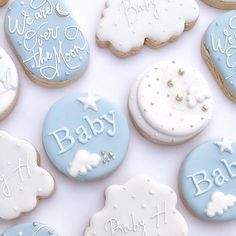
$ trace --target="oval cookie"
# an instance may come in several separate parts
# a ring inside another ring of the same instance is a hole
[[[162,0],[150,0],[146,1],[142,0],[107,0],[105,10],[103,11],[103,15],[98,25],[96,36],[98,45],[102,47],[109,47],[114,54],[121,57],[124,57],[132,55],[138,52],[143,46],[145,44],[150,47],[158,48],[168,43],[173,41],[181,35],[186,30],[191,29],[198,17],[199,13],[198,5],[195,0],[174,0],[170,1]]]
[[[13,61],[12,60],[8,54],[0,47],[0,69],[1,67],[0,74],[0,120],[4,119],[11,112],[15,105],[18,97],[19,91],[19,81],[17,71]]]
[[[54,236],[58,236],[58,234],[52,229],[48,226],[43,224],[34,222],[35,223],[25,223],[17,225],[6,231],[6,232],[0,235],[5,236],[43,236],[50,236],[48,235]]]
[[[173,235],[180,236],[188,236],[188,228],[183,216],[176,210],[177,197],[174,191],[167,186],[158,184],[148,177],[138,176],[132,179],[124,185],[120,186],[116,185],[109,187],[106,191],[106,200],[104,209],[93,216],[90,222],[90,226],[86,230],[84,236],[89,236],[100,235],[104,236],[119,235],[148,235],[152,236],[156,235],[167,236]]]
[[[43,132],[43,140],[44,146],[49,158],[56,167],[64,174],[78,180],[91,180],[103,177],[109,174],[117,168],[122,162],[125,156],[128,147],[129,137],[129,130],[126,118],[116,107],[105,99],[97,96],[90,93],[79,93],[72,95],[66,97],[54,104],[48,113],[44,123]]]
[[[48,86],[52,86],[56,87],[65,85],[79,78],[84,71],[88,63],[89,53],[89,49],[87,41],[78,25],[78,23],[73,17],[64,0],[29,1],[21,1],[15,0],[8,9],[5,19],[5,31],[7,36],[26,72],[33,81],[41,85]]]
[[[38,166],[39,160],[39,155],[33,145],[26,141],[14,138],[5,132],[0,131],[0,203],[0,218],[7,220],[18,218],[23,213],[31,211],[35,208],[39,199],[49,197],[52,193],[54,189],[54,181],[51,175],[46,171]]]
[[[198,71],[190,66],[180,64],[173,62],[158,62],[142,74],[134,84],[130,92],[129,101],[129,112],[132,120],[139,132],[150,140],[156,143],[169,144],[176,144],[181,143],[191,138],[196,135],[204,129],[208,123],[212,115],[213,103],[211,91],[206,81]]]
[[[234,48],[236,47],[236,36],[235,38],[236,30],[236,11],[230,11],[222,15],[211,24],[207,30],[204,37],[202,41],[202,54],[205,61],[215,78],[218,83],[226,95],[232,100],[236,103],[236,73],[235,68],[236,68]]]
[[[236,144],[234,141],[224,138],[206,142],[194,149],[188,156],[184,162],[180,171],[179,178],[180,183],[179,184],[181,193],[184,201],[189,209],[191,209],[194,214],[203,219],[209,221],[228,221],[236,219],[236,193],[235,189],[236,181],[236,152],[235,154]]]
[[[210,6],[221,9],[235,9],[236,7],[236,1],[234,0],[201,0]]]

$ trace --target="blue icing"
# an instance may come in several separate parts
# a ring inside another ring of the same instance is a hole
[[[50,236],[48,235],[54,236],[58,236],[58,234],[52,229],[48,226],[40,223],[25,223],[23,224],[17,225],[13,227],[1,235],[4,236],[42,236]]]
[[[226,139],[212,140],[199,146],[190,153],[184,162],[180,171],[179,182],[180,180],[180,188],[184,201],[187,205],[196,215],[205,220],[212,221],[228,221],[236,219],[236,147],[236,143],[233,142]],[[233,199],[232,203],[228,203],[228,198]],[[221,204],[220,205],[215,202],[220,199]],[[215,196],[215,200],[212,200],[213,196]],[[212,202],[211,206],[207,205]],[[228,144],[224,147],[224,143]],[[216,207],[219,211],[215,211]]]
[[[221,75],[225,80],[225,84],[232,95],[236,97],[236,11],[230,11],[222,15],[211,24],[208,29],[205,35],[204,39],[205,45],[209,52],[212,61]]]
[[[61,82],[74,79],[79,77],[85,69],[88,63],[89,55],[89,46],[75,19],[70,14],[70,12],[63,0],[15,0],[10,6],[5,18],[5,31],[12,45],[27,69],[33,76],[46,83]]]
[[[44,123],[43,132],[43,143],[48,156],[54,165],[62,172],[66,175],[74,178],[78,180],[91,180],[103,177],[109,174],[117,168],[122,162],[125,156],[128,147],[129,139],[129,129],[126,117],[113,105],[104,99],[88,93],[77,93],[66,97],[54,104],[48,113]]]

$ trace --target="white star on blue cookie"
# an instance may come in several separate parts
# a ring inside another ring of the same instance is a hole
[[[91,109],[95,111],[98,111],[97,104],[97,102],[101,99],[98,97],[91,94],[93,93],[89,92],[88,93],[86,97],[81,97],[76,99],[84,105],[84,110],[86,111],[87,109]]]
[[[220,150],[221,153],[226,152],[233,154],[233,148],[232,146],[234,142],[231,140],[224,138],[222,138],[222,141],[215,142],[214,144],[218,146]]]

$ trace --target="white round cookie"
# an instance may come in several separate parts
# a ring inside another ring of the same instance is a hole
[[[211,91],[206,81],[198,71],[190,66],[179,64],[173,61],[174,62],[159,62],[154,65],[143,73],[134,84],[131,90],[129,100],[129,113],[134,124],[143,136],[144,136],[156,143],[167,144],[172,144],[172,145],[184,142],[201,132],[207,125],[212,116],[213,106],[213,100]]]
[[[14,107],[16,103],[18,97],[19,89],[19,81],[17,71],[15,66],[12,60],[8,54],[0,47],[0,99],[0,120],[4,119],[11,111]]]

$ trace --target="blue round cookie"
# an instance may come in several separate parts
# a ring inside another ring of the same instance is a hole
[[[4,233],[2,233],[2,236],[32,236],[58,236],[58,234],[52,229],[48,226],[43,224],[34,222],[35,223],[26,223],[17,225],[8,230]]]
[[[190,153],[184,162],[180,171],[179,180],[180,189],[183,199],[187,206],[194,213],[201,218],[208,221],[228,221],[236,219],[236,188],[235,190],[236,182],[236,144],[234,141],[223,138],[222,139],[212,140],[205,143],[199,146]]]
[[[126,117],[112,104],[105,99],[89,93],[78,93],[66,97],[54,104],[48,113],[44,123],[43,132],[43,143],[48,156],[54,165],[64,174],[78,180],[94,180],[106,176],[116,169],[122,162],[127,151],[129,140],[129,130]]]
[[[5,32],[13,48],[30,78],[37,83],[46,86],[62,86],[80,77],[86,68],[89,60],[89,48],[88,43],[79,26],[77,19],[72,14],[66,3],[66,0],[42,0],[38,1],[20,0],[15,0],[8,9],[5,19]]]

